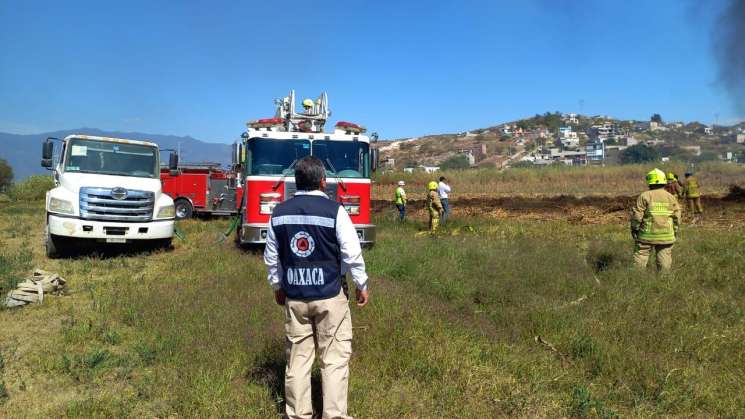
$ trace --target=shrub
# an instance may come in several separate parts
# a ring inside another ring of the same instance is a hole
[[[656,161],[659,160],[659,154],[657,150],[644,144],[639,144],[630,147],[622,151],[619,158],[621,164],[632,164]]]
[[[46,192],[54,187],[53,179],[50,176],[36,175],[29,177],[23,181],[15,184],[9,190],[8,194],[11,199],[17,201],[30,201],[44,199]]]
[[[461,169],[466,169],[470,167],[469,159],[464,155],[460,154],[449,158],[443,162],[439,167],[444,170]]]

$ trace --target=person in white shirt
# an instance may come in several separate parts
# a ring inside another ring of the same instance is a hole
[[[446,179],[443,175],[439,179],[438,188],[438,192],[443,209],[443,213],[441,219],[441,225],[444,225],[448,217],[449,211],[449,202],[448,200],[451,190],[450,186],[446,183]]]
[[[356,286],[357,307],[364,307],[368,301],[367,277],[359,240],[350,217],[342,205],[332,200],[323,192],[326,188],[325,169],[321,160],[314,156],[308,156],[299,160],[295,168],[297,191],[294,197],[277,205],[273,210],[267,235],[264,259],[268,269],[268,281],[274,291],[276,303],[285,307],[286,364],[285,375],[285,413],[288,418],[311,418],[313,414],[311,395],[311,371],[316,352],[320,358],[324,418],[351,418],[347,413],[347,398],[350,360],[352,352],[352,322],[346,289],[345,274],[350,273]]]

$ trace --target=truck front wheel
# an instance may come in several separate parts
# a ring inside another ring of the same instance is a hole
[[[62,254],[60,246],[61,246],[62,239],[56,236],[52,235],[49,231],[49,227],[47,225],[45,233],[45,252],[47,257],[51,259],[59,258]]]
[[[193,209],[192,205],[188,200],[184,199],[178,199],[175,203],[175,211],[176,219],[180,220],[183,219],[187,219],[192,217]]]

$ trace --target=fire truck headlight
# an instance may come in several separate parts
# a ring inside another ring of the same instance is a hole
[[[341,203],[350,215],[360,215],[360,195],[342,195],[340,198]]]
[[[168,206],[161,207],[158,211],[156,218],[174,218],[175,216],[175,212],[174,205],[166,205]]]
[[[360,207],[357,205],[346,205],[344,206],[348,213],[348,214],[353,215],[359,215],[360,213]]]
[[[52,212],[68,214],[74,214],[72,203],[69,201],[51,197],[49,203],[49,211]]]
[[[260,198],[259,207],[259,214],[271,214],[275,206],[279,204],[281,195],[278,193],[263,193],[258,197]]]

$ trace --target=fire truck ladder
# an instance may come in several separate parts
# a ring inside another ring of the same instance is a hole
[[[331,115],[328,105],[328,98],[326,93],[324,92],[313,102],[312,106],[304,107],[304,111],[301,113],[296,112],[296,102],[295,91],[291,90],[288,96],[282,99],[275,99],[275,103],[277,107],[275,114],[275,118],[283,118],[286,122],[286,130],[291,131],[314,132],[323,132],[324,126],[326,122]]]

